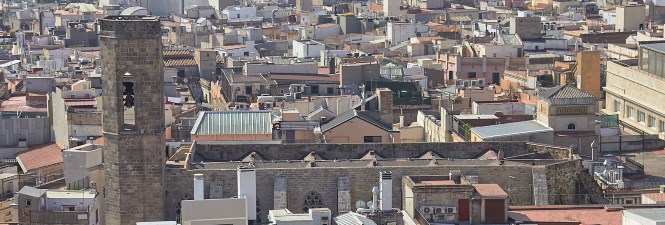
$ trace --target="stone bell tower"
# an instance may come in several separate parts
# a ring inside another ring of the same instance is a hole
[[[103,191],[106,225],[126,225],[144,221],[161,221],[164,217],[163,206],[163,178],[165,158],[163,78],[161,27],[159,17],[145,16],[109,16],[99,20],[100,29],[103,96],[103,118],[105,185]]]

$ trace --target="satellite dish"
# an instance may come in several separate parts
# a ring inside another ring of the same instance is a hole
[[[373,205],[374,204],[370,201],[367,201],[366,206],[367,204],[367,208],[371,208]]]
[[[364,201],[359,200],[359,201],[356,202],[356,208],[366,208],[366,205]]]

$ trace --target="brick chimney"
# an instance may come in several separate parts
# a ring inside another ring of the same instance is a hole
[[[393,123],[393,95],[391,90],[387,88],[377,88],[376,91],[376,95],[378,96],[380,117],[380,122],[381,122],[387,125],[392,125]]]

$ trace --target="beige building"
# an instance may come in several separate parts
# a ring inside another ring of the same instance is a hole
[[[326,143],[399,143],[401,139],[400,138],[400,130],[395,130],[392,126],[382,123],[368,115],[365,111],[351,110],[336,117],[328,123],[324,124],[319,128]]]
[[[538,96],[536,119],[554,130],[553,145],[568,146],[575,144],[582,151],[590,151],[590,145],[592,141],[597,140],[599,131],[596,131],[596,114],[598,111],[598,107],[595,96],[589,93],[583,91],[570,84],[541,91]]]
[[[615,31],[622,32],[627,32],[632,31],[643,30],[647,27],[645,26],[646,16],[646,9],[644,5],[624,5],[622,6],[617,6],[616,10]]]
[[[665,67],[663,66],[665,62],[665,43],[653,43],[639,45],[639,56],[637,62],[632,61],[622,61],[608,62],[607,69],[606,87],[604,89],[606,92],[606,106],[602,113],[612,115],[618,115],[619,119],[626,130],[638,134],[658,134],[661,139],[665,139],[665,98]]]

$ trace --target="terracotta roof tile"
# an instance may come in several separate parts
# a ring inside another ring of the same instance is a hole
[[[499,185],[495,184],[473,184],[473,185],[478,193],[482,196],[494,196],[507,197],[508,195]]]
[[[603,208],[588,209],[572,207],[568,209],[553,209],[531,210],[515,210],[511,209],[508,213],[508,216],[518,221],[533,222],[540,222],[544,223],[548,222],[555,223],[576,222],[582,224],[592,224],[615,225],[622,225],[622,210],[612,211],[608,211]]]
[[[167,50],[163,51],[163,56],[166,57],[191,57],[192,55],[189,51],[185,50]]]
[[[164,61],[164,65],[167,67],[189,67],[196,66],[198,65],[195,60],[194,58],[187,58],[183,59],[165,59]]]
[[[44,145],[31,147],[27,152],[22,153],[17,156],[19,163],[24,171],[29,171],[40,168],[52,165],[59,164],[63,163],[63,159],[60,147],[56,144],[52,144],[48,145]]]
[[[650,193],[648,194],[643,194],[643,197],[648,198],[656,202],[665,202],[665,193]]]

